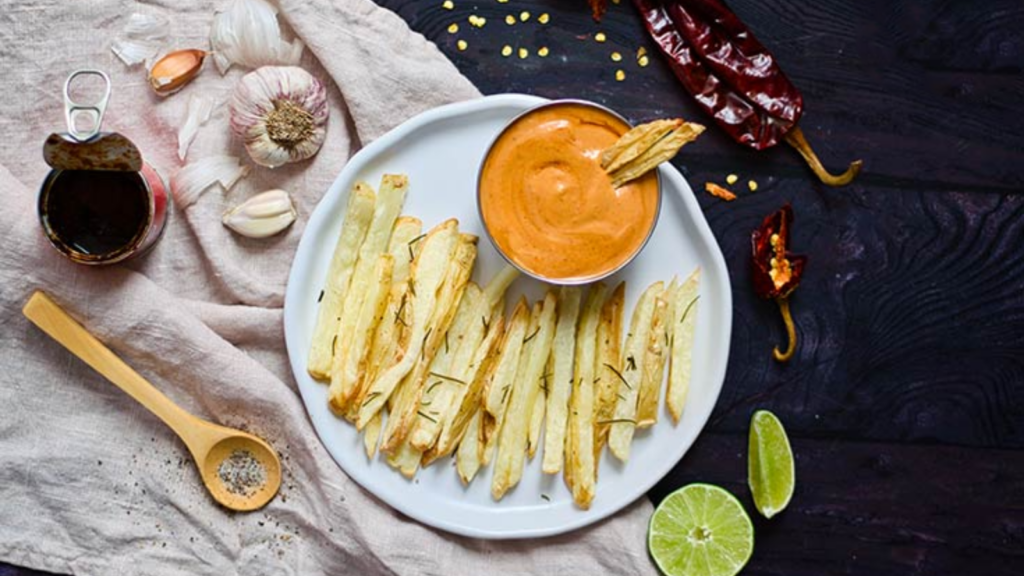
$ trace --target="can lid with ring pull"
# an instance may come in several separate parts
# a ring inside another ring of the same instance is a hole
[[[60,170],[80,170],[141,171],[143,162],[140,151],[127,137],[115,132],[100,132],[101,124],[111,91],[110,79],[103,71],[92,69],[82,69],[74,72],[69,76],[63,88],[65,115],[67,132],[50,134],[45,141],[43,153],[44,159],[50,167]],[[98,76],[104,83],[103,95],[96,101],[91,103],[75,102],[70,93],[72,82],[80,76]]]

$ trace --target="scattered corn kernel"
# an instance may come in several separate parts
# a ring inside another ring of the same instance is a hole
[[[624,81],[626,76],[624,71],[620,69],[616,71],[615,75],[615,79],[618,81]]]
[[[731,185],[735,184],[738,180],[738,176],[734,174],[729,174],[726,178],[726,180],[727,184]]]
[[[596,42],[601,43],[605,42],[607,38],[606,37],[605,33],[601,32],[598,32],[595,36],[594,38]]]
[[[755,192],[758,188],[758,185],[756,181],[752,180],[751,180],[749,181],[748,182],[748,187],[751,192]]]
[[[510,15],[506,16],[505,21],[508,25],[513,25],[516,23],[516,19],[513,15]]]
[[[638,58],[638,65],[642,67],[644,67],[648,66],[649,62],[649,57],[645,55]]]
[[[442,7],[447,10],[453,10],[454,8],[454,2],[451,0],[446,0],[442,3]]]
[[[513,51],[513,48],[509,45],[505,45],[502,49],[501,54],[503,57],[507,57],[511,55]]]
[[[519,16],[520,20],[524,22],[528,21],[530,17],[530,13],[527,11],[522,11]]]
[[[550,17],[548,13],[542,13],[538,18],[538,22],[541,24],[546,24],[550,21]]]
[[[457,23],[453,23],[447,29],[448,33],[453,34],[457,33],[459,29],[459,27]]]
[[[519,48],[518,53],[519,58],[521,59],[525,59],[529,56],[529,51],[525,48]]]
[[[459,51],[464,51],[467,49],[468,45],[467,41],[463,40],[459,40],[457,43],[457,47]]]
[[[501,3],[503,4],[508,2],[510,0],[496,0],[499,2],[497,3]]]
[[[615,62],[618,62],[622,60],[622,55],[618,52],[612,52],[610,56],[611,60]]]
[[[537,54],[541,57],[547,57],[549,53],[549,49],[545,46],[538,49]]]
[[[619,3],[620,5],[621,0],[612,0],[614,4],[618,5]]]
[[[473,26],[478,28],[482,28],[486,23],[486,18],[474,15],[470,15],[468,18],[469,23]]]
[[[638,59],[643,56],[647,54],[647,51],[645,47],[639,47],[637,51],[637,57]]]

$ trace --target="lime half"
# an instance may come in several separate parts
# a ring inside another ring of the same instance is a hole
[[[748,482],[756,508],[764,517],[769,518],[780,512],[790,503],[795,487],[795,472],[794,459],[787,435],[779,419],[771,412],[762,410],[754,413],[752,417],[749,436],[748,471]]]
[[[668,576],[734,576],[743,568],[752,554],[754,537],[752,523],[740,502],[729,492],[719,487],[705,484],[690,484],[672,493],[661,502],[654,512],[649,526],[648,545],[652,557],[662,572]]]

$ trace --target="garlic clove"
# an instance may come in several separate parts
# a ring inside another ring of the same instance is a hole
[[[282,190],[271,190],[252,197],[236,207],[225,212],[222,221],[224,225],[238,234],[252,238],[263,238],[275,235],[289,227],[296,220],[297,212],[288,193]]]
[[[150,70],[149,81],[152,88],[159,96],[167,96],[176,92],[196,77],[202,68],[207,52],[196,49],[186,49],[169,53],[157,61]]]

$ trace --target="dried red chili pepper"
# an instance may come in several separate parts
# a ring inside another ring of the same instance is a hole
[[[787,331],[788,345],[785,352],[780,352],[778,346],[774,350],[774,357],[778,360],[784,362],[789,360],[795,352],[797,338],[794,323],[790,311],[788,297],[798,287],[807,260],[806,256],[792,254],[788,250],[793,213],[791,206],[787,204],[782,208],[766,217],[760,227],[752,233],[753,281],[756,293],[763,298],[775,300],[779,305]]]
[[[643,17],[648,31],[668,59],[671,68],[684,87],[716,122],[738,142],[761,151],[784,140],[798,151],[821,181],[830,186],[845,185],[852,181],[862,166],[860,159],[851,163],[846,172],[837,176],[827,172],[807,142],[798,124],[803,108],[802,95],[784,74],[772,55],[753,35],[738,17],[720,0],[633,0]],[[595,7],[595,19],[600,17]]]

